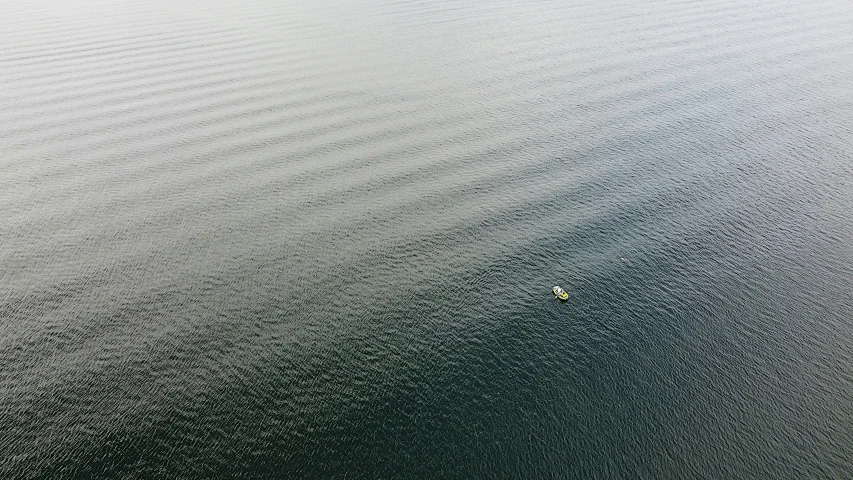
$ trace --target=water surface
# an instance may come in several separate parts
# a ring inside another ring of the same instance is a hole
[[[196,2],[186,0],[131,2],[41,0],[0,5],[0,76],[0,473],[5,478],[848,478],[853,470],[853,76],[853,4],[845,1],[510,1]],[[560,304],[549,292],[556,283],[569,289],[570,301]]]

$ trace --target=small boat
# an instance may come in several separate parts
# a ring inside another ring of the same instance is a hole
[[[553,286],[552,291],[557,299],[564,301],[568,299],[568,294],[562,287],[558,286]]]

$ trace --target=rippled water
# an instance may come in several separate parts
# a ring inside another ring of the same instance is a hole
[[[187,0],[132,2],[36,0],[0,3],[0,358],[0,475],[4,478],[851,478],[853,456],[853,3],[843,0],[804,2],[779,0],[537,1],[194,2]],[[549,292],[558,283],[571,292],[562,305]]]

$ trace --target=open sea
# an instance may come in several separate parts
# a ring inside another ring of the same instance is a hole
[[[846,0],[351,0],[211,0],[0,0],[0,479],[157,478],[168,479],[853,479],[853,2]],[[553,285],[568,289],[568,302],[554,299]]]

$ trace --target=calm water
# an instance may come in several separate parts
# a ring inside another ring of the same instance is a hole
[[[0,350],[0,478],[590,478],[853,479],[853,3],[846,0],[464,1],[82,1],[37,0],[0,3]],[[558,283],[571,292],[562,305],[549,292]]]

